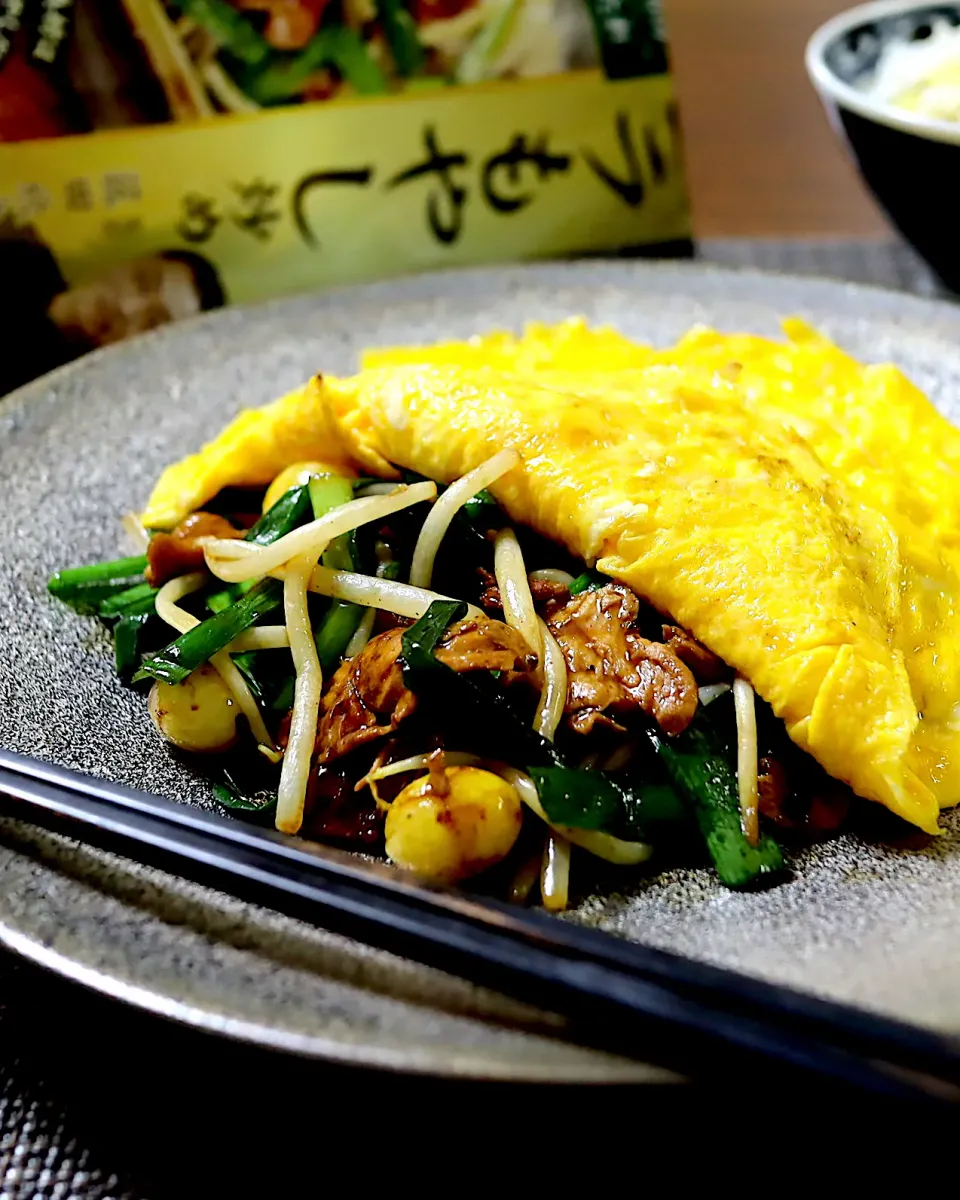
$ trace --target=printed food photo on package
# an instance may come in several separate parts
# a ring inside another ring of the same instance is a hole
[[[661,15],[653,0],[0,0],[0,395],[87,351],[226,304],[444,267],[614,253],[688,254],[689,225],[678,123]]]

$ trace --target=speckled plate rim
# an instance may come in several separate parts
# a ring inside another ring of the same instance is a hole
[[[398,1052],[314,1035],[288,1033],[259,1023],[221,1015],[105,973],[28,936],[0,918],[0,945],[38,966],[98,994],[178,1024],[264,1048],[339,1064],[421,1075],[537,1083],[610,1084],[629,1082],[629,1076],[612,1076],[608,1067],[581,1064],[559,1077],[554,1066],[523,1063],[516,1071],[468,1051],[439,1063],[430,1050],[409,1046]],[[951,335],[960,331],[960,308],[945,300],[918,297],[886,288],[813,275],[721,266],[696,262],[596,259],[573,262],[552,262],[436,271],[373,283],[327,289],[314,294],[320,308],[347,299],[370,302],[396,300],[398,291],[406,301],[440,300],[450,283],[462,291],[474,279],[479,283],[506,273],[524,286],[569,283],[579,272],[587,275],[606,270],[624,287],[655,274],[664,282],[676,281],[677,290],[695,300],[697,292],[684,286],[704,277],[736,278],[742,288],[755,280],[758,292],[801,284],[807,293],[818,293],[824,308],[850,311],[861,305],[860,316],[925,322],[928,333],[947,326]],[[0,417],[12,403],[23,403],[69,375],[93,369],[106,357],[136,356],[145,342],[176,341],[180,332],[235,319],[250,319],[311,297],[309,292],[293,296],[221,309],[143,334],[119,345],[101,348],[62,366],[0,398]],[[638,1062],[637,1082],[660,1085],[683,1082],[676,1076]]]
[[[626,1084],[653,1086],[678,1085],[686,1082],[680,1076],[639,1061],[635,1075],[623,1070],[616,1076],[605,1063],[566,1065],[561,1076],[554,1067],[526,1062],[517,1071],[496,1060],[464,1052],[445,1057],[441,1063],[432,1051],[409,1045],[401,1051],[378,1046],[374,1048],[329,1038],[285,1033],[267,1025],[217,1015],[155,991],[125,982],[78,962],[0,923],[0,945],[35,965],[99,995],[173,1023],[255,1047],[343,1066],[438,1078],[576,1086],[616,1086]]]
[[[849,281],[839,277],[705,263],[695,260],[618,259],[600,257],[570,261],[553,261],[468,268],[454,268],[418,273],[380,281],[311,291],[208,311],[135,336],[125,342],[98,348],[27,383],[0,398],[0,417],[6,405],[26,401],[33,392],[42,393],[47,387],[72,374],[89,369],[107,356],[134,355],[146,344],[153,344],[233,318],[242,318],[283,309],[286,305],[312,299],[330,306],[345,298],[387,297],[402,289],[405,299],[426,301],[439,298],[449,280],[461,282],[464,286],[505,275],[524,275],[525,281],[550,280],[554,275],[560,283],[579,273],[586,275],[607,269],[623,276],[626,284],[631,274],[682,278],[733,277],[745,283],[755,279],[761,289],[767,284],[802,284],[806,289],[823,290],[828,297],[841,291],[854,299],[862,296],[867,305],[894,304],[898,317],[950,317],[953,322],[960,322],[960,300],[919,296],[874,284]]]

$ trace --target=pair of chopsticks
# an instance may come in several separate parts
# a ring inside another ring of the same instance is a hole
[[[0,749],[0,811],[147,863],[465,978],[567,1018],[576,1039],[697,1077],[735,1070],[735,1078],[784,1084],[796,1080],[894,1099],[944,1104],[960,1102],[960,1041],[633,943],[544,914],[417,884],[385,865],[367,864],[348,855]]]

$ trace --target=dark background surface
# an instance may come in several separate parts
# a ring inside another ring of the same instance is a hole
[[[322,1192],[345,1166],[357,1175],[359,1195],[404,1184],[424,1191],[455,1191],[498,1165],[501,1156],[521,1144],[530,1151],[519,1156],[543,1187],[568,1193],[567,1162],[592,1169],[597,1185],[633,1178],[635,1187],[662,1180],[664,1168],[681,1178],[702,1170],[717,1182],[746,1187],[759,1155],[771,1152],[794,1165],[776,1186],[812,1168],[814,1158],[851,1151],[859,1177],[910,1156],[914,1122],[927,1148],[939,1132],[927,1117],[798,1094],[757,1095],[749,1080],[717,1080],[717,1087],[655,1089],[538,1087],[452,1083],[326,1067],[270,1054],[184,1029],[98,997],[0,951],[0,1200],[184,1200],[191,1197],[296,1197]],[[910,251],[894,243],[724,240],[704,243],[700,258],[729,265],[833,276],[936,296],[938,288]],[[691,1152],[680,1153],[678,1135]]]

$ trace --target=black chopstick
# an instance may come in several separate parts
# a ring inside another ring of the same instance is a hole
[[[346,854],[192,807],[0,750],[0,798],[5,812],[145,862],[452,973],[569,1018],[574,1037],[697,1077],[727,1073],[737,1079],[814,1082],[894,1099],[956,1104],[960,1099],[960,1041],[623,940],[541,913],[417,884],[386,865],[366,863]]]

